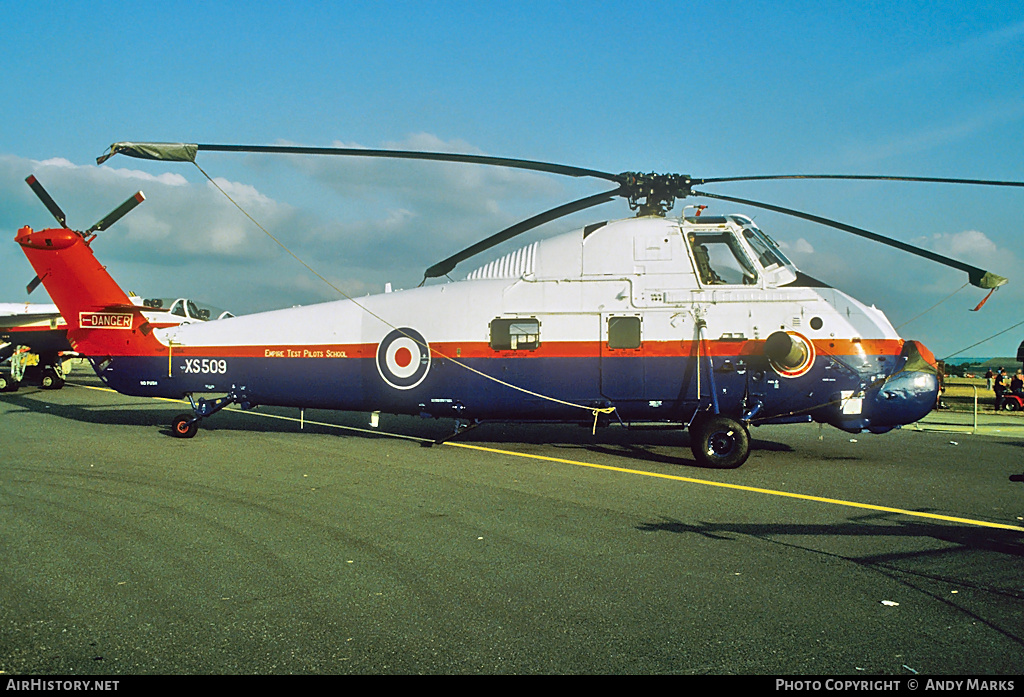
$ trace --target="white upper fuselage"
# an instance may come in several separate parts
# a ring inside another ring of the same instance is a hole
[[[774,243],[742,215],[722,218],[634,218],[593,226],[537,242],[479,268],[462,281],[158,330],[154,334],[162,343],[185,347],[322,346],[375,345],[395,327],[415,327],[430,343],[489,342],[489,322],[499,317],[534,317],[542,324],[541,341],[598,342],[605,336],[608,316],[641,317],[643,342],[695,340],[699,324],[705,323],[704,340],[762,340],[777,330],[796,331],[811,340],[899,339],[885,315],[834,289],[800,281],[797,270]]]

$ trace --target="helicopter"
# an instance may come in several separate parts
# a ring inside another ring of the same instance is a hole
[[[194,162],[199,151],[322,155],[439,161],[515,168],[612,182],[614,188],[550,209],[499,232],[427,268],[423,280],[448,276],[461,262],[544,223],[623,197],[637,216],[602,222],[534,242],[472,271],[462,280],[188,325],[158,328],[134,308],[90,248],[88,235],[66,229],[19,230],[15,238],[69,324],[68,339],[110,387],[128,395],[188,399],[193,411],[174,417],[170,432],[181,439],[195,437],[200,423],[231,403],[246,409],[266,405],[453,418],[459,428],[489,421],[572,422],[600,425],[666,424],[689,430],[691,451],[699,466],[726,469],[742,466],[750,454],[750,425],[820,422],[850,433],[882,433],[919,420],[934,408],[939,390],[936,359],[921,342],[901,339],[882,311],[798,270],[771,237],[744,214],[704,215],[705,206],[688,206],[679,218],[667,217],[677,199],[703,197],[779,212],[837,228],[966,272],[972,285],[993,290],[1007,281],[994,273],[846,224],[780,206],[699,190],[694,187],[734,181],[799,178],[890,180],[1024,187],[1024,182],[856,175],[766,175],[703,179],[677,174],[614,173],[544,162],[468,154],[340,148],[121,142],[96,162],[118,154],[157,160]],[[268,325],[274,327],[274,343],[266,343]]]

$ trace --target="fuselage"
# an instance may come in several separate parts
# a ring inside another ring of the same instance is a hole
[[[37,351],[70,351],[71,349],[66,337],[67,325],[54,304],[19,303],[0,303],[0,344],[8,343],[13,346],[26,345]],[[0,355],[6,352],[0,347]]]
[[[117,391],[137,395],[175,397],[201,393],[244,392],[248,403],[496,420],[591,420],[593,409],[612,407],[620,420],[687,423],[699,411],[714,410],[755,424],[817,420],[851,431],[882,431],[917,420],[933,408],[938,388],[934,360],[923,346],[900,338],[882,312],[800,273],[773,242],[742,215],[717,218],[637,218],[591,226],[535,243],[476,270],[463,281],[182,326],[143,329],[138,318],[128,328],[136,339],[120,342],[117,328],[76,328],[68,335],[77,349],[91,355],[99,375]]]

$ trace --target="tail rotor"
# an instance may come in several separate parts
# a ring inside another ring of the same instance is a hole
[[[97,233],[107,229],[145,200],[144,194],[139,190],[123,203],[84,232],[78,231],[73,231],[83,238],[88,245]],[[69,229],[66,223],[66,215],[34,175],[30,175],[25,179],[28,185],[58,222],[62,229]],[[27,293],[31,294],[41,282],[41,278],[37,275],[26,286]]]

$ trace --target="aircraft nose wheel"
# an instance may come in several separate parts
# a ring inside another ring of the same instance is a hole
[[[43,389],[60,389],[64,384],[64,379],[51,367],[47,367],[42,372],[40,384]]]
[[[697,418],[690,427],[692,452],[699,465],[719,469],[734,469],[742,465],[749,456],[750,448],[749,434],[746,427],[737,420],[721,415],[712,415]]]
[[[195,436],[198,430],[198,420],[191,414],[184,413],[176,416],[172,422],[172,433],[175,437],[182,438],[191,438]]]

